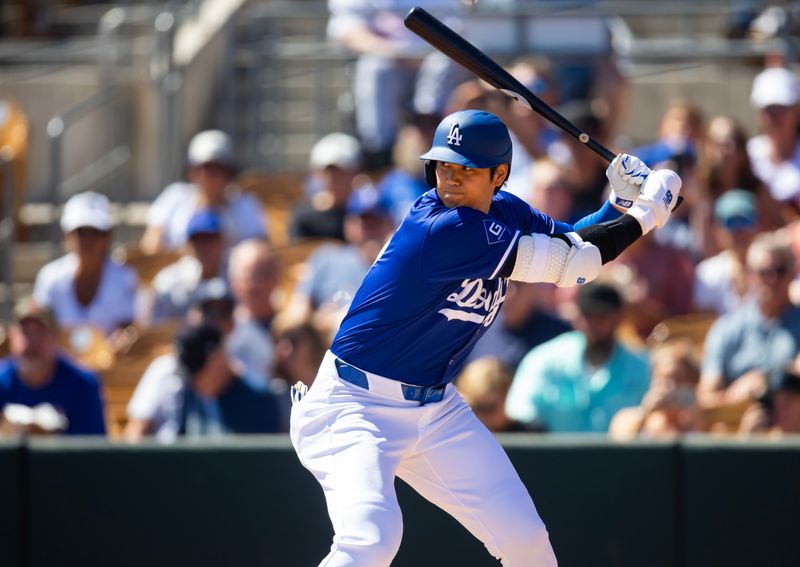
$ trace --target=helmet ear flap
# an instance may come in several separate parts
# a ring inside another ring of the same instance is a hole
[[[435,172],[436,166],[436,160],[425,160],[424,164],[424,168],[425,178],[429,188],[436,188],[436,176]]]

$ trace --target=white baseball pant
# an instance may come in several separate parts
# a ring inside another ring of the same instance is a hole
[[[448,385],[441,401],[424,405],[403,399],[399,382],[368,373],[370,390],[340,380],[334,365],[335,356],[328,351],[309,393],[292,408],[290,435],[301,463],[312,472],[322,486],[335,533],[330,553],[320,562],[320,567],[388,567],[400,547],[403,525],[394,485],[395,476],[399,476],[424,497],[453,516],[484,544],[490,553],[508,567],[555,567],[557,563],[547,532],[529,494],[498,441],[475,416],[452,385]]]

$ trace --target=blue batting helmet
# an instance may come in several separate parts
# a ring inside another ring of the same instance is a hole
[[[489,112],[478,110],[462,110],[449,115],[442,120],[435,131],[432,147],[419,158],[425,160],[425,177],[430,187],[436,187],[435,162],[441,161],[473,168],[490,168],[505,163],[510,167],[512,156],[512,144],[507,128],[499,118]]]

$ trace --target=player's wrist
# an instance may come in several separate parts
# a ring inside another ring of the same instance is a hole
[[[656,228],[658,219],[654,211],[646,206],[637,203],[628,210],[627,214],[635,218],[639,223],[642,228],[642,233],[646,234]]]
[[[626,213],[634,205],[635,199],[631,199],[619,194],[612,186],[609,196],[608,200],[612,207],[621,212]]]

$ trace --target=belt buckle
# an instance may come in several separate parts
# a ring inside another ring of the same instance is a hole
[[[445,386],[441,385],[435,386],[427,386],[423,388],[422,393],[420,397],[420,405],[426,405],[427,403],[438,402],[442,400]]]

